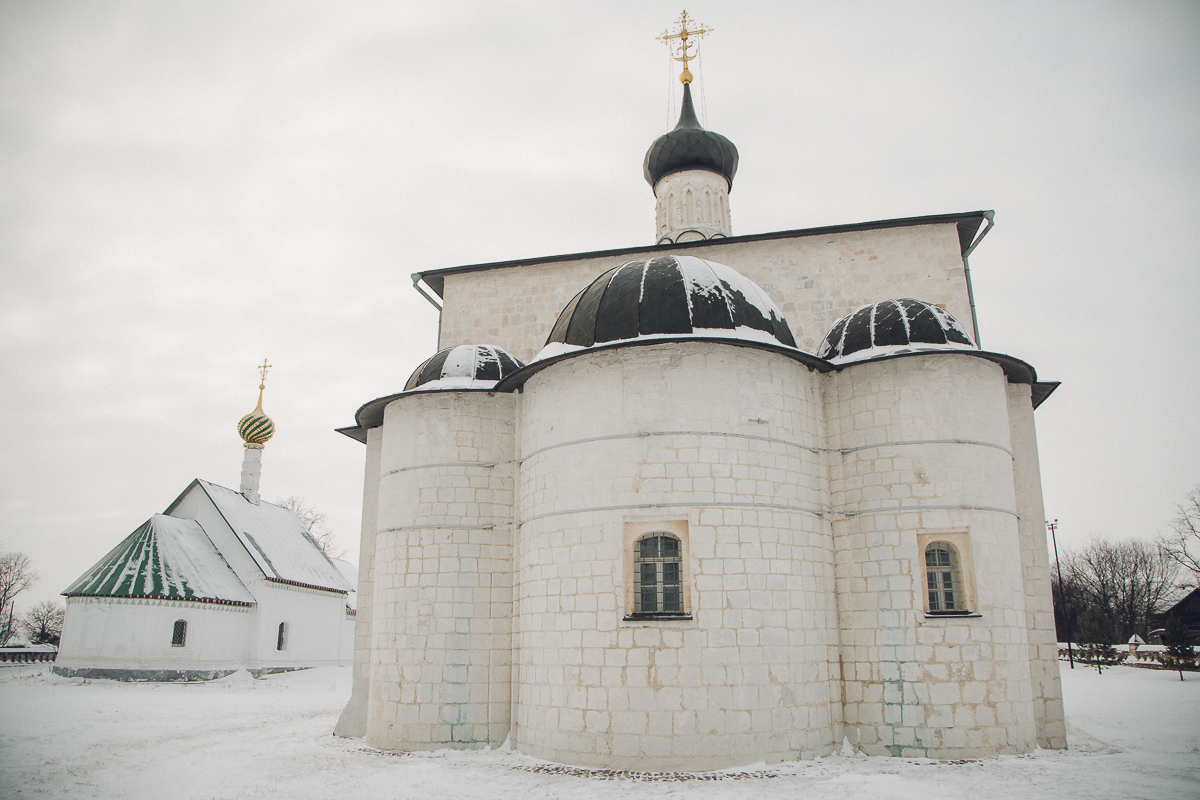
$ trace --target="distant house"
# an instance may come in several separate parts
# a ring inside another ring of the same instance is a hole
[[[1161,631],[1165,626],[1167,620],[1171,618],[1180,619],[1189,629],[1192,643],[1200,643],[1200,588],[1195,588],[1180,598],[1177,602],[1164,612],[1151,618],[1152,636],[1152,642],[1161,635]]]
[[[319,547],[299,517],[290,510],[259,500],[257,491],[262,444],[273,434],[273,425],[261,410],[260,406],[238,426],[248,447],[241,492],[195,479],[163,513],[152,516],[65,590],[66,616],[55,672],[62,675],[140,680],[190,680],[215,678],[243,668],[259,673],[352,661],[354,610],[351,564],[336,565]]]

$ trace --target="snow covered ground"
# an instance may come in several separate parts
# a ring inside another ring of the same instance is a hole
[[[693,780],[587,777],[510,752],[443,752],[414,755],[385,754],[365,748],[360,740],[335,739],[330,733],[349,692],[350,668],[325,668],[253,680],[244,672],[206,684],[135,684],[58,678],[42,664],[0,668],[0,798],[62,797],[162,800],[166,798],[321,798],[521,799],[536,798],[854,798],[1089,798],[1200,798],[1200,674],[1192,673],[1181,683],[1177,673],[1116,666],[1099,677],[1093,669],[1067,669],[1063,669],[1071,750],[959,763],[844,756],[722,773]]]

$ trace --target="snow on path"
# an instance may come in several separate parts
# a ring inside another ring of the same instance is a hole
[[[350,668],[323,668],[253,680],[245,672],[204,684],[134,684],[59,678],[40,665],[0,668],[0,798],[64,797],[133,800],[275,798],[323,800],[339,797],[439,800],[565,798],[722,798],[770,800],[777,798],[920,798],[951,795],[978,800],[1021,797],[1155,799],[1200,798],[1200,674],[1192,673],[1181,683],[1177,673],[1117,667],[1098,677],[1094,670],[1065,668],[1063,673],[1072,750],[950,764],[916,759],[838,757],[729,772],[714,780],[608,780],[553,772],[560,768],[508,751],[392,755],[370,750],[359,740],[336,739],[330,733],[350,690]]]

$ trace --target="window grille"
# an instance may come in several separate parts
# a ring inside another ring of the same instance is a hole
[[[281,622],[278,628],[277,647],[277,651],[283,651],[286,649],[287,639],[287,630],[285,622]]]
[[[957,560],[953,551],[948,545],[939,542],[928,545],[925,552],[929,608],[930,612],[959,612],[964,610],[961,596],[961,590]]]
[[[682,565],[680,540],[667,534],[654,534],[638,541],[635,557],[635,612],[640,613],[660,613],[679,614],[683,612],[682,595]]]
[[[174,647],[184,647],[186,643],[187,624],[186,620],[179,619],[174,622],[171,644]]]

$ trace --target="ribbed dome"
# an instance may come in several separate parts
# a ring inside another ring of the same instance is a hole
[[[719,173],[728,181],[730,188],[738,167],[738,151],[730,140],[721,135],[703,128],[696,117],[690,93],[690,84],[685,84],[680,119],[674,129],[655,140],[647,152],[644,162],[644,177],[653,188],[663,176],[686,169],[703,169]]]
[[[904,352],[955,349],[977,349],[975,345],[961,325],[947,312],[938,306],[911,299],[891,299],[862,307],[842,318],[833,326],[818,352],[818,356],[834,361],[853,361]]]
[[[418,367],[412,374],[404,387],[404,391],[418,390],[423,391],[477,389],[492,389],[501,380],[525,365],[499,347],[492,345],[460,345],[441,350]]]
[[[244,416],[238,423],[238,433],[246,444],[262,445],[272,438],[275,431],[275,427],[272,420],[262,412],[261,405],[253,412]]]
[[[604,273],[571,300],[559,316],[540,358],[571,349],[651,337],[720,337],[796,347],[786,320],[764,290],[730,267],[689,256],[662,256],[643,261],[633,261]]]

